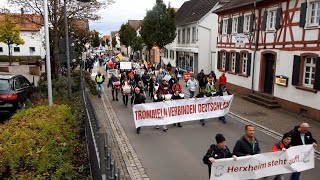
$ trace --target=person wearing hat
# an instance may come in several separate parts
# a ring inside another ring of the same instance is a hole
[[[291,132],[290,134],[289,132],[284,134],[282,140],[279,142],[273,145],[271,149],[272,152],[283,151],[284,151],[290,147],[291,145]],[[281,174],[277,175],[276,175],[273,180],[284,180],[284,176]]]
[[[211,165],[218,159],[229,158],[233,157],[235,161],[237,158],[237,156],[233,155],[232,154],[229,149],[225,144],[226,139],[225,138],[222,134],[216,134],[215,138],[216,140],[216,144],[212,144],[203,158],[203,162],[208,165],[209,177],[210,180],[211,170]]]
[[[292,146],[297,146],[302,145],[313,144],[313,145],[316,149],[317,145],[316,141],[313,137],[312,134],[309,130],[310,127],[308,123],[303,123],[299,126],[296,126],[290,131],[291,135],[291,142]],[[299,180],[301,172],[294,172],[291,176],[291,180]]]

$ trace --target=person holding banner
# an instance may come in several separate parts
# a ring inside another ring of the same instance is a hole
[[[177,100],[182,99],[184,98],[180,96],[180,92],[182,92],[178,90],[174,90],[174,94],[172,95],[171,100]],[[181,127],[183,126],[179,123],[174,123],[174,126],[178,125],[176,126]],[[177,82],[178,84],[178,81]]]
[[[172,89],[173,92],[178,91],[180,94],[182,92],[182,88],[180,84],[179,85],[179,81],[176,81],[175,85],[174,83]]]
[[[136,87],[134,90],[134,95],[132,96],[131,103],[132,106],[137,104],[141,104],[145,103],[145,96],[143,96],[140,92],[140,88]],[[141,127],[139,127],[136,129],[136,133],[139,134],[140,134],[140,131]]]
[[[291,142],[292,146],[297,146],[302,145],[313,144],[313,145],[316,149],[317,145],[316,141],[313,137],[312,134],[309,130],[310,127],[308,123],[303,123],[299,126],[296,126],[290,131],[292,138]],[[291,176],[291,180],[299,180],[300,178],[300,172],[294,172]]]
[[[215,96],[217,92],[216,91],[215,85],[213,81],[213,78],[209,79],[207,80],[209,80],[207,84],[206,85],[206,92],[208,96]]]
[[[282,140],[279,142],[273,145],[271,149],[272,152],[283,151],[284,151],[290,147],[291,145],[291,132],[290,134],[289,132],[284,134]],[[280,175],[276,175],[273,179],[274,180],[284,180],[284,177],[281,173]]]
[[[206,95],[206,91],[205,87],[202,87],[199,93],[197,94],[196,98],[201,98],[208,97]],[[202,119],[200,121],[203,127],[205,125],[205,121],[206,120]]]
[[[118,101],[118,92],[120,88],[120,83],[116,76],[113,73],[112,75],[108,82],[108,88],[110,88],[111,86],[112,92],[112,99],[113,97],[112,101],[116,101],[114,100]]]
[[[163,96],[163,91],[162,90],[158,90],[157,93],[157,94],[154,98],[153,102],[160,102],[165,101],[164,94]],[[167,129],[166,125],[163,125],[163,132],[167,132],[168,129]],[[156,126],[156,129],[159,129],[159,126]]]
[[[213,163],[218,159],[229,158],[233,157],[235,161],[237,158],[237,156],[233,155],[232,154],[229,149],[225,144],[226,139],[225,138],[222,134],[216,134],[215,138],[216,140],[216,144],[212,144],[203,158],[203,162],[208,165],[209,177],[210,180],[211,173],[211,169],[212,163]]]
[[[229,91],[227,90],[226,86],[223,86],[221,90],[219,91],[218,95],[221,96],[226,96],[231,95]],[[219,116],[219,120],[221,120],[225,125],[226,121],[224,116],[220,117]]]
[[[255,130],[253,126],[251,125],[246,125],[245,128],[245,135],[240,138],[236,143],[233,150],[233,154],[239,157],[241,156],[245,156],[250,155],[260,154],[261,150],[260,149],[258,140],[254,137]]]

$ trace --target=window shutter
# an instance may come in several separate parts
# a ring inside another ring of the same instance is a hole
[[[236,58],[235,69],[235,73],[238,74],[239,74],[240,70],[240,53],[238,52],[236,52]]]
[[[316,69],[315,78],[314,85],[314,89],[320,91],[320,57],[318,57],[316,63]]]
[[[220,26],[220,34],[223,34],[223,19],[221,17]]]
[[[254,20],[254,14],[251,14],[250,17],[250,32],[253,32]]]
[[[244,16],[240,16],[238,19],[238,33],[243,33],[243,26]]]
[[[250,76],[251,74],[251,55],[253,54],[249,53],[247,55],[247,75]]]
[[[280,29],[281,25],[282,15],[282,8],[278,8],[276,12],[276,21],[275,28],[276,30]]]
[[[217,64],[217,69],[221,69],[221,53],[222,52],[218,51]]]
[[[300,16],[299,27],[304,27],[306,22],[306,17],[307,7],[307,3],[301,3],[301,4]]]
[[[232,18],[230,18],[229,17],[228,22],[227,34],[231,34],[232,30]]]
[[[229,71],[230,57],[230,52],[226,52],[226,56],[225,67],[225,71]]]
[[[265,32],[267,25],[267,17],[268,13],[266,9],[264,12],[263,21],[263,26],[262,28]]]
[[[299,85],[299,81],[300,69],[301,57],[297,55],[294,55],[294,62],[293,66],[292,79],[292,85],[297,86]]]

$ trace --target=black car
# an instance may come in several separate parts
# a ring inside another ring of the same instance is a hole
[[[26,102],[28,101],[31,95],[34,90],[34,83],[30,83],[28,79],[21,75],[1,74],[0,75],[0,112],[1,114],[6,113],[13,113],[18,109],[25,107]]]

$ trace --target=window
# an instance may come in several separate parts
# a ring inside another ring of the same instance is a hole
[[[187,43],[190,43],[190,28],[188,28],[187,31]]]
[[[3,52],[3,47],[0,47],[0,52]]]
[[[196,39],[196,29],[194,26],[192,29],[192,43],[195,43]]]
[[[231,72],[234,72],[235,74],[236,62],[236,53],[235,52],[231,52]]]
[[[222,34],[227,34],[228,26],[228,19],[224,19],[223,22]]]
[[[308,11],[308,25],[311,26],[317,26],[319,25],[320,11],[320,2],[318,1],[314,1],[316,2],[310,2],[308,8],[309,6]]]
[[[20,52],[20,47],[14,47],[14,52]]]
[[[181,31],[179,28],[178,33],[178,43],[182,42],[181,41],[181,33],[180,35]]]
[[[318,60],[314,57],[306,57],[305,60],[304,64],[304,68],[303,85],[309,87],[311,87],[312,88],[314,84],[316,69],[316,60]]]
[[[247,74],[247,70],[248,58],[248,54],[246,53],[242,53],[242,65],[241,70],[242,74],[246,75]]]
[[[35,47],[29,47],[29,51],[30,53],[34,53],[35,51]]]
[[[226,51],[223,51],[222,56],[222,60],[221,65],[222,63],[221,69],[224,70],[225,70],[226,58]]]
[[[234,33],[234,34],[238,32],[238,17],[234,18],[233,17],[232,24],[232,33]]]
[[[172,50],[170,50],[170,58],[173,59],[174,59],[174,51]]]
[[[182,43],[185,43],[185,29],[183,29],[182,32]]]
[[[245,32],[249,32],[250,30],[250,15],[245,15],[244,17],[244,21],[243,26],[244,24],[243,31]]]
[[[267,28],[267,30],[275,30],[276,16],[276,10],[270,10],[268,13]]]

